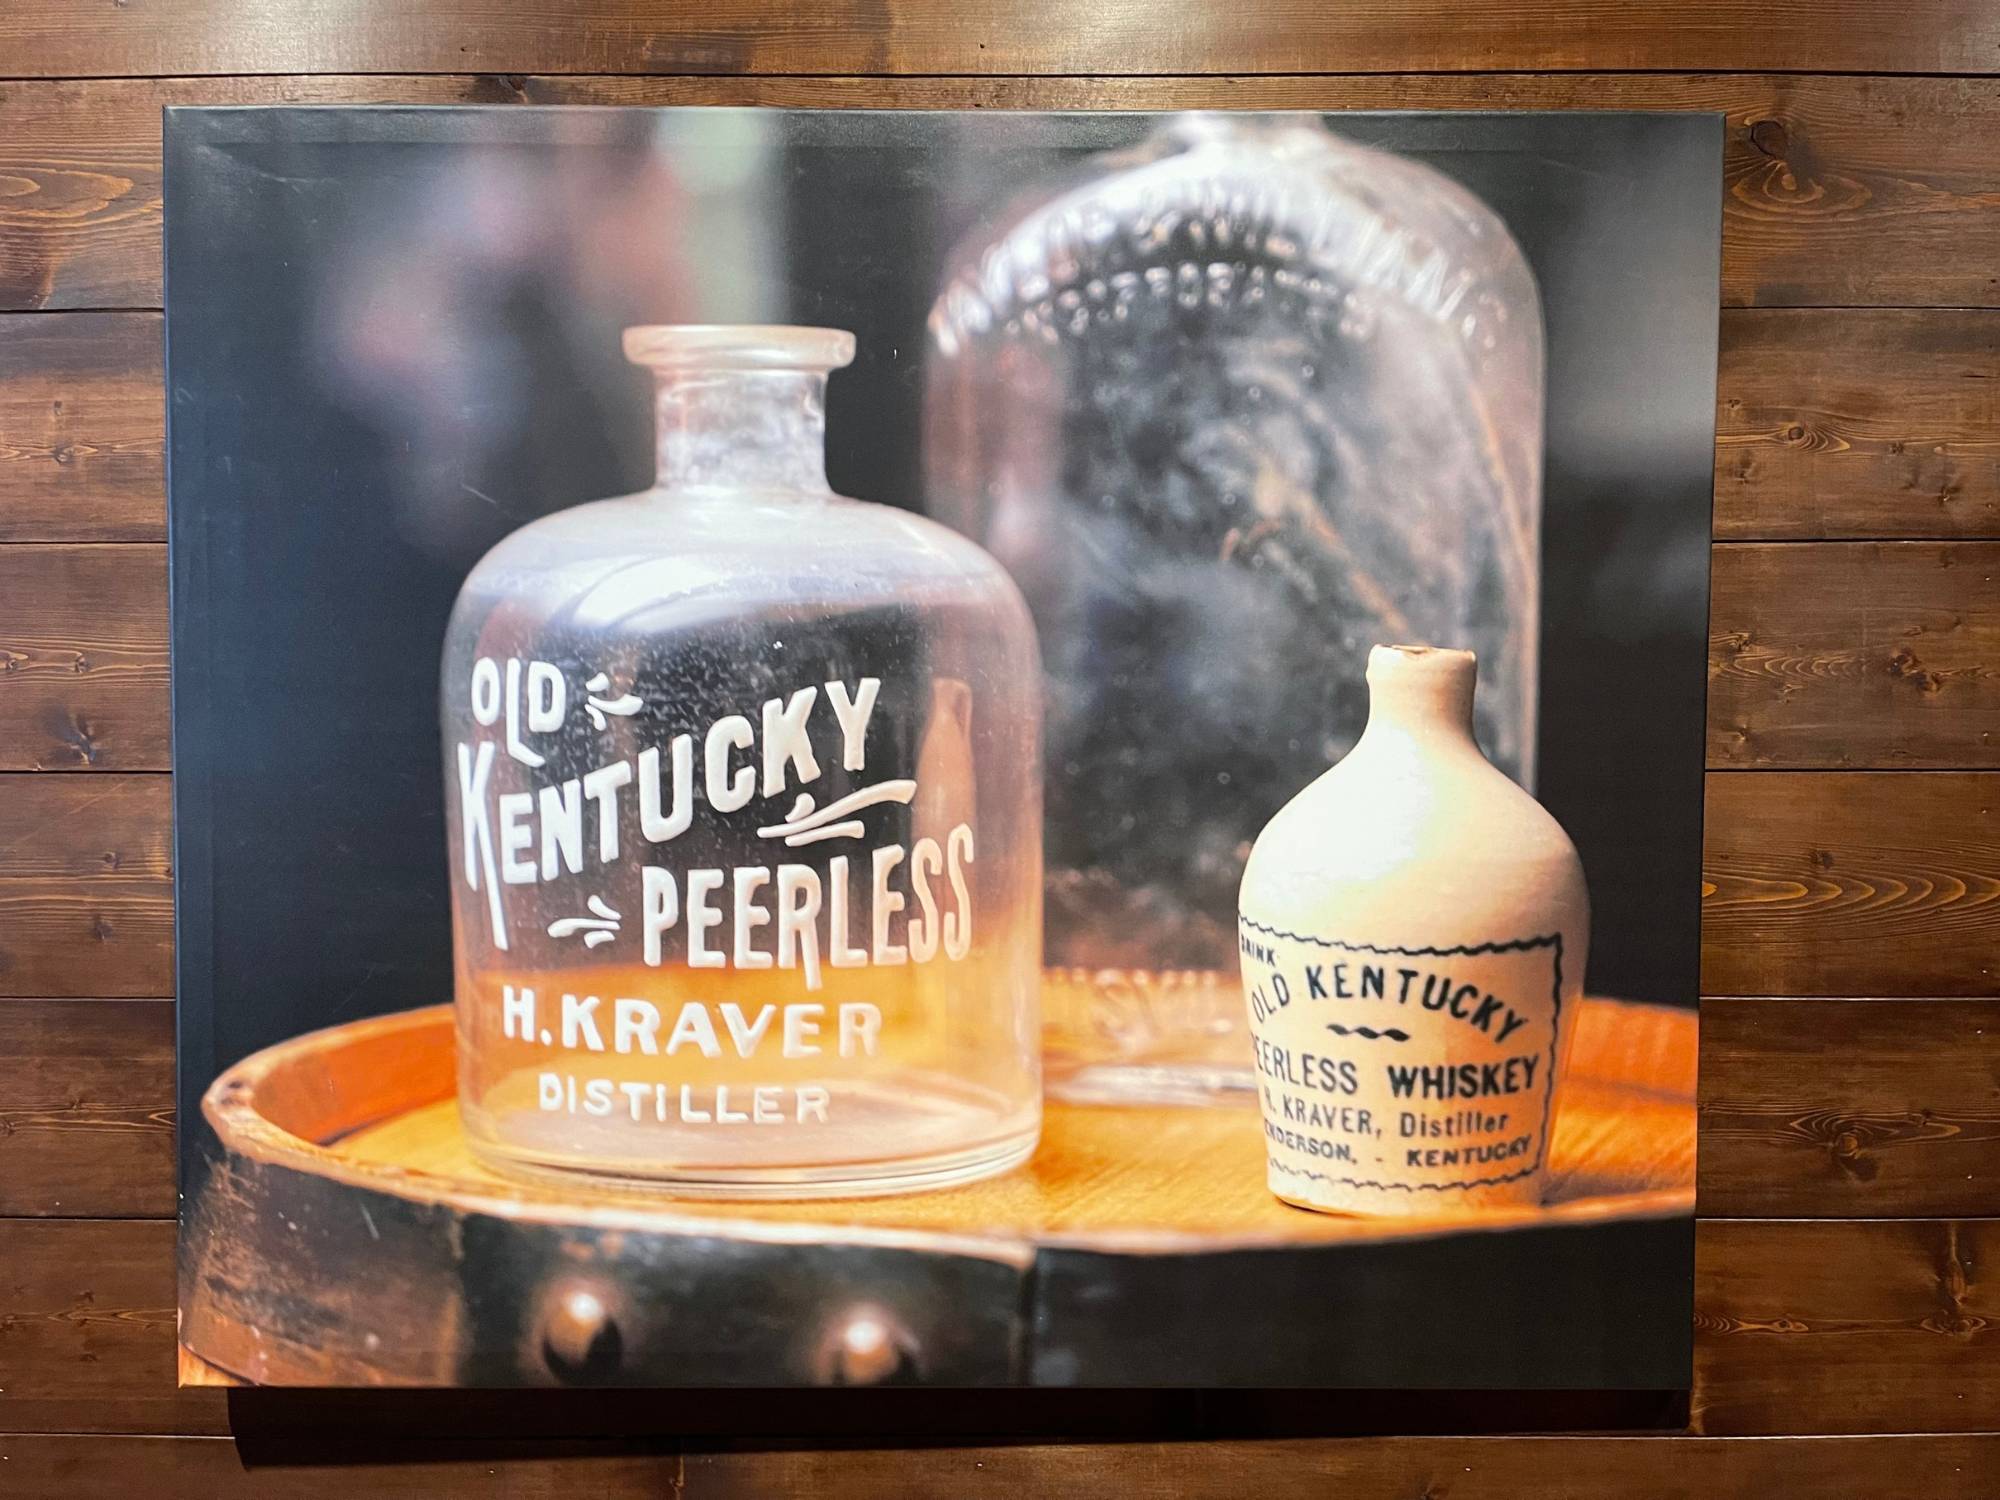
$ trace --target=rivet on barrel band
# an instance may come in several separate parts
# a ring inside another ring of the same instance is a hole
[[[817,1383],[832,1385],[874,1385],[895,1382],[915,1375],[917,1348],[915,1339],[900,1321],[879,1305],[863,1304],[850,1308],[834,1321],[819,1348],[813,1372]]]
[[[617,1369],[623,1357],[623,1336],[603,1294],[591,1285],[569,1282],[552,1289],[540,1323],[542,1356],[551,1373],[565,1382],[599,1381]]]

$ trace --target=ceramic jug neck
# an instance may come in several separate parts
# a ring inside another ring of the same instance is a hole
[[[1477,660],[1472,652],[1420,646],[1375,646],[1370,654],[1367,672],[1370,708],[1364,739],[1379,740],[1392,736],[1441,747],[1474,746],[1472,719]]]

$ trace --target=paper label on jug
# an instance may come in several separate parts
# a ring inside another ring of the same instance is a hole
[[[1409,1195],[1413,1202],[1529,1178],[1544,1162],[1553,1095],[1564,976],[1560,935],[1529,936],[1454,947],[1390,947],[1268,926],[1246,915],[1239,918],[1239,946],[1273,1183],[1312,1199],[1312,1183]]]

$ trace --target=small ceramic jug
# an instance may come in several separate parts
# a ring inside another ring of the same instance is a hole
[[[1256,840],[1240,890],[1239,944],[1273,1193],[1288,1202],[1324,1211],[1404,1215],[1540,1201],[1561,1068],[1585,969],[1589,906],[1581,864],[1569,837],[1535,799],[1487,761],[1473,738],[1474,654],[1420,646],[1376,646],[1368,659],[1369,721],[1354,749],[1282,807]]]

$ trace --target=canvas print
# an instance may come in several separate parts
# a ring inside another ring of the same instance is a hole
[[[494,1386],[884,1384],[1681,1388],[1688,1383],[1703,684],[1720,184],[1720,125],[1696,116],[938,113],[507,108],[168,110],[167,227],[185,1378],[216,1383]]]

